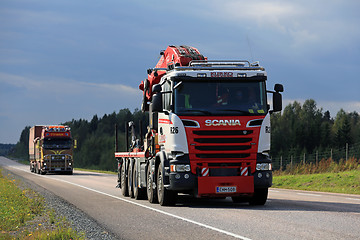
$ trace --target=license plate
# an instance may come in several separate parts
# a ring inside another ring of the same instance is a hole
[[[61,171],[61,168],[55,168],[55,171]]]
[[[231,186],[227,187],[216,187],[216,193],[231,193],[236,192],[236,186]]]

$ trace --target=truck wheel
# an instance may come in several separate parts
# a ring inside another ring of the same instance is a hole
[[[156,186],[154,190],[153,184],[154,186],[154,183],[152,179],[151,172],[151,166],[148,166],[147,175],[147,197],[149,202],[152,203],[157,203],[157,201]]]
[[[128,188],[129,196],[132,198],[134,198],[133,185],[133,160],[129,160],[128,175]]]
[[[136,166],[136,162],[134,163],[133,174],[133,185],[134,197],[136,200],[140,200],[145,198],[146,194],[146,188],[139,188],[138,179],[138,174]]]
[[[164,186],[164,177],[163,175],[161,166],[158,167],[157,178],[157,194],[160,206],[171,206],[175,205],[177,197],[177,193],[173,191],[167,190]]]
[[[268,194],[268,188],[263,188],[265,189],[255,189],[253,197],[250,198],[249,204],[252,205],[264,205],[266,203]]]
[[[121,167],[121,192],[123,196],[129,196],[127,184],[127,180],[125,166],[125,161],[124,159]]]
[[[115,187],[120,188],[121,188],[121,169],[122,168],[118,169],[118,173],[117,174],[118,178],[117,181],[118,185]]]

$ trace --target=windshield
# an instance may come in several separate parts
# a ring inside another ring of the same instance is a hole
[[[218,80],[216,81],[210,81],[206,82],[202,81],[183,81],[175,90],[174,112],[179,115],[249,115],[264,115],[267,113],[267,109],[265,85],[265,81],[255,81],[249,82],[229,80]]]
[[[72,144],[72,143],[71,139],[65,138],[66,139],[54,138],[46,138],[43,143],[43,147],[47,149],[67,149],[71,148]]]

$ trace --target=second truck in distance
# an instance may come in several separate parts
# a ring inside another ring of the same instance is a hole
[[[165,51],[161,51],[161,57],[155,68],[148,70],[148,78],[141,82],[139,87],[143,92],[142,110],[149,112],[149,122],[146,133],[136,138],[133,121],[126,125],[126,140],[127,151],[123,152],[114,151],[118,164],[118,184],[124,196],[130,196],[137,199],[146,198],[152,203],[158,202],[162,205],[174,205],[179,193],[191,194],[199,198],[218,198],[231,197],[234,202],[248,202],[254,205],[262,205],[266,203],[269,188],[272,184],[272,162],[269,155],[270,149],[270,114],[282,110],[282,84],[276,84],[273,91],[266,90],[267,72],[258,62],[252,63],[245,61],[209,61],[196,48],[187,46],[169,46]],[[267,97],[268,93],[272,93],[272,107],[268,104]]]
[[[73,147],[76,147],[76,143],[74,146],[72,140],[70,127],[66,126],[59,125],[45,126],[41,125],[37,125],[30,128],[29,133],[29,151],[30,167],[30,171],[40,174],[53,173],[58,173],[73,174]]]

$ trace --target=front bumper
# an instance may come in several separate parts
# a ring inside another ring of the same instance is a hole
[[[255,171],[254,175],[253,173],[254,179],[254,187],[255,189],[260,188],[268,188],[272,186],[272,171]]]

